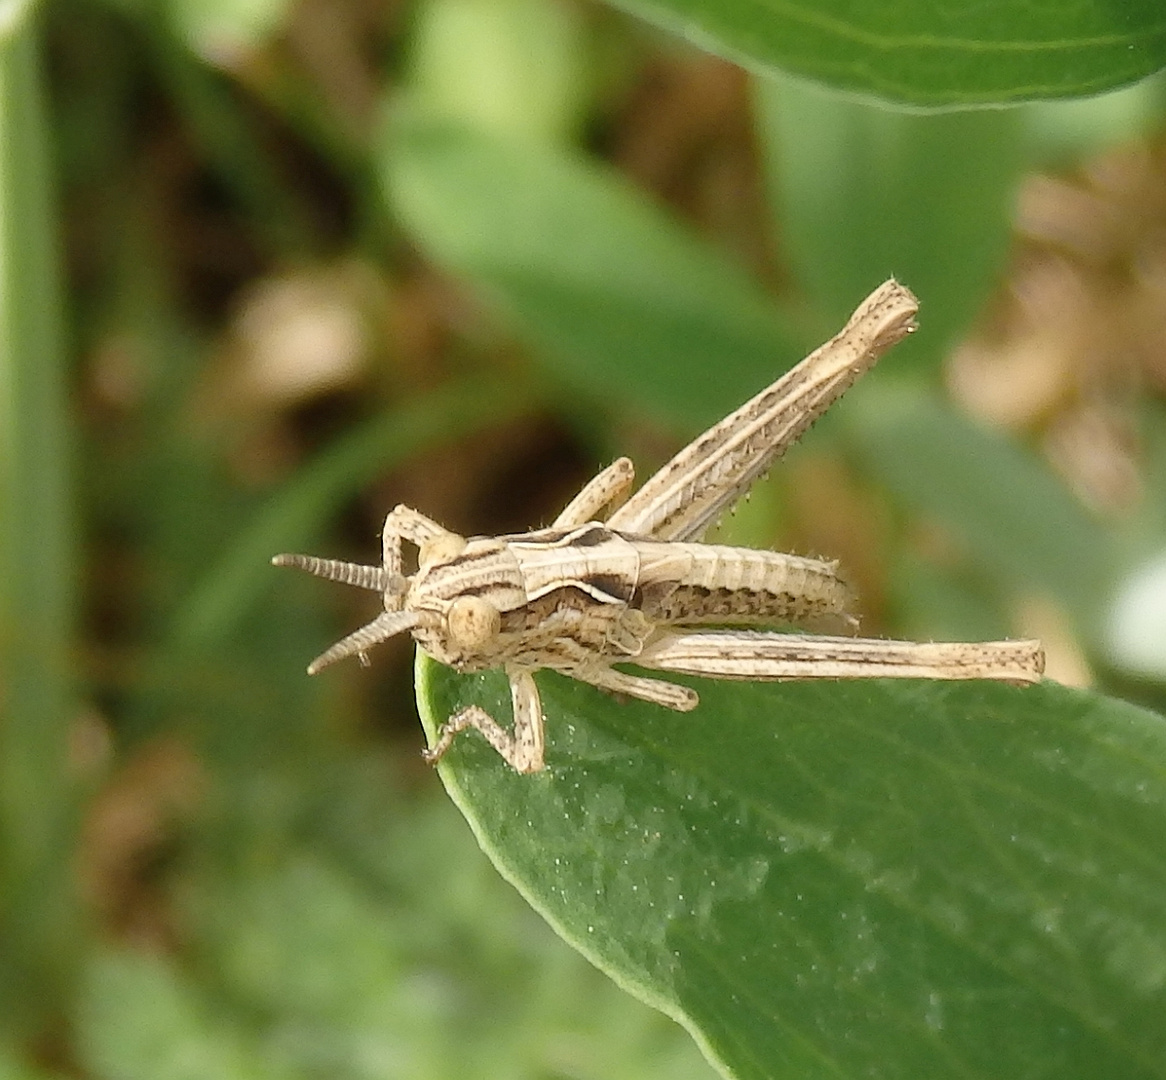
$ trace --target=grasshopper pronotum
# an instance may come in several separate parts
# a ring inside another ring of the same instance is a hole
[[[1040,642],[922,643],[729,628],[847,618],[848,593],[833,562],[781,553],[703,544],[699,537],[879,356],[913,330],[917,301],[910,291],[891,279],[866,298],[839,334],[680,452],[633,495],[632,461],[622,457],[593,478],[546,529],[496,537],[462,538],[406,506],[397,506],[384,521],[382,565],[366,566],[301,555],[277,555],[272,562],[382,593],[384,613],[323,653],[307,668],[310,674],[407,630],[426,653],[462,672],[503,667],[512,686],[513,726],[508,730],[477,705],[450,716],[424,757],[436,763],[463,729],[475,727],[520,774],[544,768],[544,720],[533,674],[546,667],[612,692],[686,712],[698,705],[698,693],[686,686],[626,673],[614,664],[720,678],[752,680],[891,677],[1038,682],[1045,664]],[[418,547],[418,570],[409,577],[403,572],[402,542]]]

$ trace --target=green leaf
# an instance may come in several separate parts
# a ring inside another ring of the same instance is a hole
[[[875,474],[906,507],[948,528],[983,569],[1019,588],[1046,590],[1076,615],[1082,627],[1094,627],[1096,615],[1111,580],[1117,556],[1111,536],[1077,503],[1047,468],[1025,449],[955,413],[932,397],[883,386],[882,391],[857,397],[846,416],[865,467]]]
[[[289,4],[288,0],[167,0],[164,6],[174,30],[191,50],[211,62],[228,66],[243,63],[276,35],[286,20]]]
[[[580,123],[587,100],[587,43],[580,11],[565,5],[547,4],[539,0],[430,0],[419,7],[412,38],[410,83],[416,97],[434,111],[510,137],[554,144],[568,141]]]
[[[472,282],[545,349],[560,376],[603,400],[627,400],[647,412],[695,426],[718,418],[800,358],[801,346],[781,323],[771,301],[744,272],[655,207],[614,173],[571,153],[535,146],[401,109],[384,142],[382,173],[390,205],[433,259]]]
[[[871,285],[893,275],[908,284],[921,299],[920,331],[896,350],[896,367],[912,354],[933,364],[974,319],[1002,273],[1010,247],[1012,209],[1021,174],[1020,110],[930,114],[896,112],[822,91],[790,79],[758,81],[758,123],[782,256],[795,280],[824,317],[823,336],[842,323]]]
[[[22,1061],[17,1053],[0,1044],[0,1080],[60,1080],[62,1074],[45,1070]]]
[[[618,701],[564,677],[539,675],[547,719],[548,769],[534,776],[517,776],[473,734],[461,737],[440,768],[443,780],[492,860],[562,936],[633,993],[683,1022],[728,1074],[744,1078],[1046,1076],[1140,1080],[1166,1075],[1166,727],[1163,718],[1126,704],[1047,683],[1024,690],[984,683],[890,682],[735,684],[700,682],[701,707],[689,715]],[[429,738],[448,715],[473,702],[508,720],[508,694],[500,674],[464,677],[421,657],[418,664],[419,701]]]
[[[216,1080],[289,1080],[297,1074],[268,1064],[236,1018],[209,1008],[197,989],[184,980],[170,962],[161,957],[127,951],[109,951],[93,957],[81,995],[78,1021],[81,1058],[92,1074],[107,1080],[199,1080],[215,1076]]]
[[[903,0],[885,5],[838,0],[768,2],[755,0],[620,0],[628,10],[684,34],[697,43],[753,67],[785,71],[839,88],[915,105],[973,105],[1088,95],[1125,85],[1166,66],[1166,20],[1159,0],[1060,0],[1026,4],[1013,0],[988,0],[973,4],[938,4],[925,0]]]

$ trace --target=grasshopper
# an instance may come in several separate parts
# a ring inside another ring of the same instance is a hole
[[[303,555],[277,555],[272,562],[382,594],[384,611],[319,656],[307,669],[310,675],[351,654],[366,662],[369,648],[406,630],[427,654],[463,673],[502,667],[510,682],[514,723],[507,729],[479,706],[470,705],[448,718],[424,758],[435,764],[464,729],[475,728],[519,774],[544,769],[544,719],[534,673],[546,667],[605,690],[680,711],[696,708],[699,695],[687,686],[627,673],[614,665],[628,663],[648,670],[741,680],[892,677],[938,679],[990,679],[1022,684],[1039,681],[1045,662],[1040,642],[925,643],[764,631],[755,627],[847,620],[850,595],[833,560],[699,543],[702,534],[880,355],[915,329],[916,298],[903,285],[889,279],[862,303],[839,334],[677,454],[633,495],[633,462],[621,457],[590,480],[548,528],[519,534],[463,538],[403,504],[384,520],[381,566],[368,566]],[[417,572],[404,574],[403,542],[417,547]]]

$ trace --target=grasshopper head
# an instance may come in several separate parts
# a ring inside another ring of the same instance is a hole
[[[503,614],[527,602],[521,570],[507,544],[494,538],[464,538],[444,533],[420,548],[418,570],[409,581],[404,609],[425,613],[428,617],[418,626],[417,641],[440,661],[458,667],[490,666],[491,646],[500,631]]]
[[[382,593],[385,612],[321,654],[308,668],[310,674],[353,654],[365,661],[366,652],[374,645],[404,631],[410,631],[425,650],[444,663],[459,667],[491,666],[491,643],[499,636],[503,613],[525,604],[527,598],[519,565],[505,542],[488,538],[466,538],[444,530],[419,544],[417,571],[408,577],[383,567],[367,566],[303,555],[278,555],[273,564],[294,566],[318,576]]]

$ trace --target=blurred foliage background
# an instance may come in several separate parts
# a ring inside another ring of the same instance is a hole
[[[625,995],[555,937],[487,863],[419,754],[408,642],[380,648],[371,672],[349,667],[309,681],[304,663],[369,614],[365,597],[271,570],[270,554],[296,548],[368,561],[385,511],[402,500],[464,534],[516,530],[548,520],[600,463],[630,452],[644,477],[685,439],[831,334],[861,297],[892,272],[920,294],[922,331],[858,389],[722,531],[731,540],[838,557],[859,592],[865,632],[929,638],[1041,635],[1054,678],[1166,708],[1166,84],[1156,77],[1098,98],[979,112],[903,113],[782,78],[763,79],[626,14],[579,0],[62,0],[0,8],[1,543],[0,1077],[700,1077],[712,1072],[681,1028]]]

